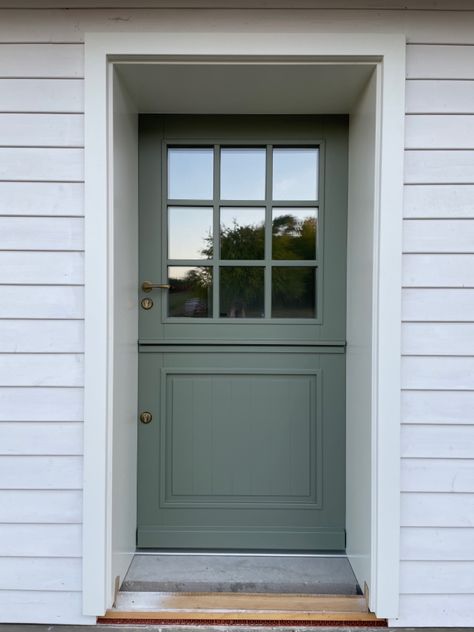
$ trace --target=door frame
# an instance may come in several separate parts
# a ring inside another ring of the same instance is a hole
[[[374,73],[351,112],[349,163],[348,321],[347,391],[348,409],[348,498],[357,493],[357,503],[348,503],[348,553],[359,580],[368,580],[370,609],[380,617],[395,619],[398,615],[399,580],[400,475],[401,250],[403,183],[405,60],[405,37],[400,35],[285,33],[250,34],[181,32],[177,33],[90,33],[85,39],[85,375],[83,537],[83,614],[101,616],[110,605],[135,551],[136,472],[137,312],[138,267],[137,210],[137,104],[115,71],[120,63],[205,63],[225,65],[244,58],[247,64],[282,62],[289,64],[372,64]],[[367,231],[357,230],[359,218],[365,218]],[[358,339],[358,320],[363,319],[362,338]],[[360,258],[361,247],[368,247],[369,257]],[[361,374],[366,397],[359,398]]]

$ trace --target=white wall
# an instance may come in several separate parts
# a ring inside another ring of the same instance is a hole
[[[404,266],[403,363],[401,611],[397,625],[474,625],[474,344],[474,246],[474,12],[310,11],[306,12],[223,11],[198,13],[124,9],[85,11],[0,11],[0,158],[0,352],[0,518],[0,615],[5,622],[93,622],[81,616],[81,520],[83,251],[82,236],[83,183],[82,117],[83,35],[86,30],[167,30],[183,19],[190,30],[303,30],[406,32],[408,41]]]
[[[408,47],[404,235],[404,290],[402,336],[403,342],[402,443],[401,622],[411,625],[474,625],[474,346],[473,342],[474,298],[474,169],[474,99],[474,48],[470,46],[437,46],[413,45]]]
[[[367,526],[372,524],[366,519],[372,513],[372,465],[369,457],[373,431],[372,373],[373,359],[373,274],[375,254],[374,242],[375,174],[377,147],[376,105],[377,101],[377,71],[374,71],[350,115],[349,150],[347,273],[347,291],[346,410],[346,511],[347,535],[346,551],[355,574],[362,588],[372,586],[371,543],[374,535]]]
[[[114,119],[113,142],[114,166],[113,170],[114,194],[114,261],[111,267],[114,271],[114,296],[109,298],[114,307],[113,326],[115,345],[113,352],[113,418],[114,422],[113,443],[111,456],[113,471],[112,509],[113,539],[111,543],[112,579],[116,586],[121,584],[135,553],[136,543],[137,511],[137,430],[138,352],[137,342],[138,322],[138,195],[138,118],[130,104],[130,97],[119,79],[115,74],[113,95],[115,115]]]

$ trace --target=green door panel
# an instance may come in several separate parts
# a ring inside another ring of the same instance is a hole
[[[200,116],[142,115],[139,126],[140,283],[171,284],[171,289],[140,290],[139,299],[152,298],[152,309],[139,309],[139,410],[152,412],[152,423],[138,425],[138,547],[145,548],[332,550],[345,548],[345,349],[346,321],[347,116]],[[297,187],[302,170],[284,181],[289,152],[314,163],[315,187]],[[185,165],[190,156],[202,159],[199,181],[185,167],[180,181],[171,180],[175,164]],[[288,189],[294,199],[280,200]],[[260,172],[260,188],[251,185]],[[233,193],[235,183],[242,196]]]
[[[276,352],[263,348],[217,351],[213,348],[202,350],[183,348],[179,351],[163,352],[150,349],[140,355],[140,399],[143,409],[153,411],[153,422],[139,429],[139,514],[138,545],[193,548],[340,549],[345,546],[344,519],[345,450],[344,431],[345,400],[344,395],[345,356],[341,353],[313,353],[291,348]]]
[[[343,344],[345,340],[345,324],[347,201],[347,116],[283,117],[224,116],[216,117],[199,116],[189,117],[143,115],[140,119],[139,165],[140,206],[140,280],[166,283],[168,279],[166,209],[167,205],[166,148],[185,145],[211,147],[216,144],[257,143],[258,147],[271,143],[277,148],[301,143],[319,146],[318,242],[316,287],[317,291],[317,313],[315,319],[299,320],[296,328],[296,319],[252,319],[248,321],[215,318],[196,322],[191,318],[167,318],[168,293],[164,291],[153,291],[154,309],[140,311],[140,341],[145,344],[160,340],[174,343],[249,342],[276,344]],[[208,202],[201,200],[188,201],[189,205],[220,206],[215,199]],[[266,257],[270,259],[271,233],[266,235],[267,249]],[[309,265],[308,261],[292,261],[292,265]],[[213,307],[216,316],[219,308],[217,298]],[[267,213],[271,214],[273,204],[269,200]],[[294,290],[295,281],[288,281],[289,289]],[[273,260],[273,268],[280,268],[278,261]],[[265,206],[257,201],[251,205]],[[245,261],[237,265],[248,265]]]

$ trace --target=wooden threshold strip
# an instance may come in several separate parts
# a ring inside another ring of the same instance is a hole
[[[129,621],[192,622],[225,622],[229,624],[267,622],[281,625],[292,622],[300,624],[314,622],[332,622],[339,625],[350,622],[355,625],[364,623],[383,626],[387,623],[368,611],[364,596],[270,594],[222,593],[168,593],[120,592],[115,607],[107,611],[105,617],[101,617],[97,622],[106,623]]]

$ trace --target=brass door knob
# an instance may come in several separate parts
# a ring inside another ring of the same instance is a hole
[[[152,414],[148,411],[145,411],[140,414],[139,418],[142,424],[148,424],[151,422],[153,418]]]

